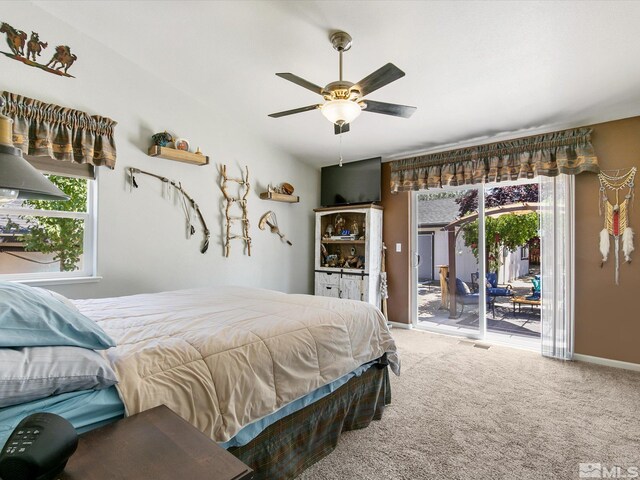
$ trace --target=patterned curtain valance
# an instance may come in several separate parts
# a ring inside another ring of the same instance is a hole
[[[6,102],[4,114],[13,120],[13,140],[14,146],[21,149],[25,155],[40,157],[46,156],[61,161],[100,166],[104,165],[113,169],[116,162],[116,150],[113,133],[116,122],[108,118],[89,114],[76,110],[46,103],[5,91],[1,93]]]
[[[581,128],[483,145],[399,160],[391,162],[391,189],[392,193],[438,187],[522,179],[538,176],[555,176],[561,173],[568,174],[576,174],[587,171],[599,173],[598,161],[590,139],[591,129]]]

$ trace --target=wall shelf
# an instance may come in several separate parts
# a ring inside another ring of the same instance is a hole
[[[209,157],[204,155],[189,152],[172,148],[164,147],[153,145],[148,149],[148,155],[154,157],[159,157],[164,159],[171,160],[198,165],[205,165],[209,164]]]
[[[299,203],[299,196],[290,195],[273,192],[260,192],[260,198],[264,200],[269,200],[281,202],[294,203]]]

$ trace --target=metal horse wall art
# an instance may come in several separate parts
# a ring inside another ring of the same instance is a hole
[[[14,28],[10,25],[3,22],[0,28],[0,33],[5,33],[7,38],[7,42],[12,53],[17,56],[21,56],[24,55],[24,47],[27,39],[27,35],[24,31],[18,30]]]
[[[39,39],[39,34],[32,31],[31,37],[27,45],[27,59],[32,59],[34,62],[38,61],[36,57],[41,55],[42,50],[48,47],[48,42],[41,42]]]
[[[48,42],[41,41],[37,32],[32,31],[29,41],[27,43],[27,34],[23,31],[15,28],[3,21],[0,27],[0,33],[6,34],[6,40],[11,53],[0,51],[4,55],[25,64],[60,76],[74,77],[67,72],[77,59],[76,55],[72,53],[70,47],[65,45],[60,45],[55,47],[55,52],[50,60],[46,65],[36,62],[42,53],[48,46]],[[26,57],[25,54],[25,45],[26,47]]]

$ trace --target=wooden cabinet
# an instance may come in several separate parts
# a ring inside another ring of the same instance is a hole
[[[380,295],[379,288],[382,251],[382,207],[374,204],[315,209],[316,220],[315,233],[316,242],[315,265],[315,294],[325,296],[364,301],[380,307]]]

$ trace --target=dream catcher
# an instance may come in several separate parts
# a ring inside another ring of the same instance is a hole
[[[631,263],[631,254],[634,250],[633,241],[634,234],[629,225],[629,210],[634,197],[634,180],[637,169],[634,165],[624,173],[619,170],[600,171],[599,175],[600,187],[600,216],[604,210],[605,220],[604,227],[600,234],[600,252],[602,256],[602,264],[607,261],[610,249],[610,235],[614,237],[615,269],[615,283],[619,285],[619,261],[620,239],[622,237],[622,249],[626,263]],[[614,205],[609,199],[609,190],[615,196]],[[619,198],[626,191],[622,201]],[[611,175],[605,172],[616,172]]]

